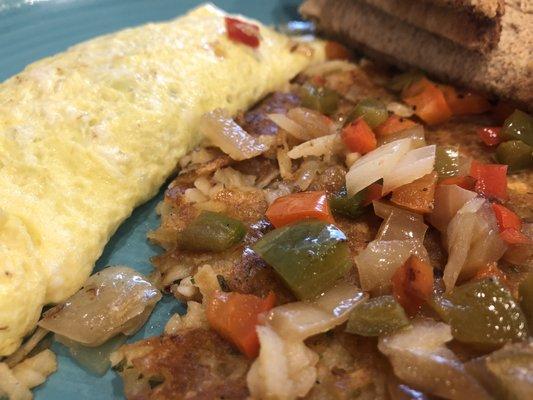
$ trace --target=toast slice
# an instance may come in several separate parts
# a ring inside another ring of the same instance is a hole
[[[403,68],[418,68],[439,79],[501,97],[518,103],[531,111],[533,106],[533,12],[529,3],[518,0],[507,0],[501,20],[502,29],[499,41],[493,50],[484,54],[467,48],[425,29],[409,23],[394,14],[392,7],[388,12],[369,4],[372,0],[306,0],[302,5],[300,11],[304,16],[313,20],[317,23],[318,30],[364,52],[369,56],[395,64]],[[488,15],[496,15],[498,8],[488,7],[485,2],[470,0],[461,0],[461,4],[481,4],[477,7]],[[451,0],[436,0],[438,4],[451,3]],[[401,0],[415,4],[422,3],[415,0]]]
[[[488,52],[496,46],[500,38],[501,28],[501,21],[504,11],[504,0],[425,0],[421,1],[405,0],[363,0],[369,5],[381,11],[405,22],[452,41],[466,48],[484,53]]]

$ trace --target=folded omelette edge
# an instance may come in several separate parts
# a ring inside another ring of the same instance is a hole
[[[138,205],[152,197],[174,169],[179,158],[200,140],[195,127],[200,115],[219,106],[233,114],[248,107],[268,93],[280,87],[311,63],[324,57],[323,46],[313,43],[313,52],[294,51],[294,41],[260,24],[261,46],[256,50],[229,40],[226,36],[224,12],[211,5],[204,5],[173,21],[147,25],[96,38],[73,47],[65,52],[32,64],[19,74],[0,84],[0,355],[8,355],[17,349],[22,339],[35,325],[44,304],[60,302],[78,290],[89,275],[109,238]]]

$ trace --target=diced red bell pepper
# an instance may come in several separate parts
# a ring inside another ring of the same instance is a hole
[[[500,237],[509,244],[526,244],[530,242],[529,238],[521,232],[522,222],[519,216],[507,208],[499,204],[492,204],[492,208],[496,217],[496,218],[500,232]]]
[[[475,179],[470,176],[459,176],[457,177],[452,177],[446,178],[440,181],[438,185],[456,185],[464,189],[473,191],[476,183]]]
[[[229,39],[242,44],[246,45],[250,47],[255,48],[259,47],[260,43],[260,30],[258,26],[254,24],[234,18],[230,17],[225,17],[225,23],[227,32]]]
[[[423,78],[408,87],[403,94],[403,100],[408,104],[414,107],[415,114],[425,122],[430,125],[434,125],[442,123],[450,119],[453,114],[445,99],[443,92],[432,82],[425,78]]]
[[[510,228],[520,230],[522,226],[522,222],[519,216],[515,213],[506,207],[502,205],[494,203],[492,206],[500,231]]]
[[[424,303],[432,296],[434,280],[433,270],[431,266],[416,256],[412,255],[401,267],[397,269],[392,278],[392,292],[396,299],[402,306],[409,315],[415,315],[421,308]]]
[[[492,106],[486,98],[476,93],[468,91],[457,91],[454,87],[443,85],[440,87],[443,92],[447,103],[454,115],[469,115],[485,113],[490,110]]]
[[[490,146],[497,146],[502,141],[499,136],[500,130],[501,132],[501,127],[485,127],[477,129],[477,133],[478,135],[484,143],[485,145]]]
[[[274,307],[276,299],[275,294],[271,292],[268,296],[264,299],[254,295],[217,291],[210,300],[206,306],[206,317],[211,327],[223,337],[232,343],[243,353],[249,358],[255,358],[259,352],[259,342],[256,330],[256,326],[259,322],[259,315],[268,311]]]
[[[483,164],[473,160],[471,166],[470,175],[476,180],[475,187],[476,192],[488,198],[502,201],[506,201],[508,199],[507,186],[507,165],[495,164]]]
[[[511,245],[514,244],[530,244],[531,242],[528,237],[518,230],[514,229],[507,229],[499,233],[502,240]]]
[[[383,196],[382,192],[383,190],[383,185],[382,185],[378,183],[373,183],[365,189],[364,190],[364,199],[361,204],[363,207],[368,205],[371,204],[374,200],[378,200],[382,198]]]
[[[373,132],[366,122],[361,118],[358,119],[344,127],[341,134],[341,138],[350,151],[365,154],[377,148],[377,140]]]
[[[291,223],[310,218],[321,220],[330,223],[334,223],[325,191],[309,191],[305,192],[296,193],[281,197],[275,200],[269,207],[266,212],[266,216],[275,227],[278,228]]]
[[[375,129],[376,134],[380,136],[385,136],[405,130],[413,127],[417,125],[415,122],[407,118],[400,117],[394,114],[389,116],[387,120],[383,123],[377,127]]]

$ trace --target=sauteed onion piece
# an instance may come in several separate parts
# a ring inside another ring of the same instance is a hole
[[[89,278],[82,289],[72,296],[64,303],[58,305],[46,312],[39,325],[44,328],[81,344],[92,347],[98,346],[119,333],[130,335],[137,331],[145,322],[161,295],[156,287],[133,269],[123,266],[113,266],[96,273]]]

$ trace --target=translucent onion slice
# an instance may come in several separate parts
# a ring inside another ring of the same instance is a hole
[[[304,130],[309,137],[314,138],[326,135],[333,134],[335,131],[335,125],[328,117],[316,111],[302,107],[296,107],[288,110],[287,117],[289,118],[299,125],[303,127]]]
[[[338,153],[343,150],[343,145],[339,134],[332,134],[330,135],[323,136],[309,140],[294,147],[288,152],[288,156],[292,159],[296,159],[310,156],[314,156],[318,157],[323,156],[330,157]]]
[[[133,269],[122,266],[113,266],[105,269],[91,276],[86,282],[83,288],[64,302],[47,311],[39,323],[41,327],[79,343],[91,347],[98,346],[119,333],[132,334],[144,324],[154,306],[162,296],[155,286]]]
[[[437,185],[435,192],[435,204],[433,212],[429,216],[429,222],[440,231],[445,233],[449,223],[458,211],[469,201],[476,197],[476,193],[462,188],[456,185]]]
[[[388,193],[396,188],[409,183],[433,171],[435,160],[436,145],[431,145],[412,150],[405,154],[391,169],[387,170],[383,177],[383,194]]]
[[[349,195],[354,195],[391,172],[402,157],[412,149],[412,139],[401,139],[382,146],[358,159],[351,167],[346,176],[346,186]]]
[[[335,72],[351,71],[357,68],[354,64],[343,60],[333,60],[327,61],[321,63],[315,64],[311,66],[304,71],[304,74],[308,76],[325,75]]]
[[[301,141],[306,141],[312,138],[308,135],[303,127],[294,121],[289,118],[284,114],[275,113],[273,114],[268,114],[268,117],[277,125],[282,129],[287,132],[295,138]]]
[[[427,228],[422,216],[388,204],[378,201],[374,201],[374,208],[376,215],[385,218],[376,237],[376,240],[386,241],[397,240],[417,240],[423,242]]]
[[[319,161],[313,158],[309,158],[304,160],[300,167],[295,174],[295,180],[294,184],[302,191],[307,190],[317,175],[320,169],[321,165]]]
[[[105,343],[97,347],[88,347],[66,338],[59,335],[55,335],[55,340],[66,346],[69,350],[70,354],[82,367],[91,372],[100,376],[104,375],[111,365],[110,354],[121,346],[126,340],[126,336],[122,335],[119,335],[109,340]]]
[[[379,338],[378,349],[389,358],[396,376],[408,384],[427,393],[444,398],[458,400],[470,400],[474,399],[485,400],[492,399],[489,395],[473,377],[469,375],[464,366],[454,353],[444,345],[452,339],[450,327],[443,323],[430,320],[419,320],[412,323],[412,329],[400,331],[389,336]]]
[[[216,109],[203,115],[200,120],[199,125],[199,131],[215,146],[219,148],[233,159],[238,161],[252,158],[268,150],[268,146],[264,144],[249,134],[243,129],[231,118],[227,114],[223,109]]]
[[[447,292],[451,291],[459,278],[468,278],[474,275],[478,269],[498,260],[503,256],[507,247],[504,242],[500,239],[494,215],[487,201],[481,198],[473,198],[460,209],[449,223],[446,233],[446,238],[448,253],[448,261],[444,270],[443,280]]]
[[[345,322],[348,318],[349,312],[358,304],[368,297],[356,286],[346,283],[341,283],[324,294],[313,302],[303,301],[290,303],[274,308],[267,316],[268,323],[278,334],[284,338],[293,340],[304,340],[309,337],[329,330]]]
[[[387,110],[401,117],[407,118],[412,116],[414,113],[413,107],[404,103],[396,102],[391,102],[386,105]]]
[[[390,281],[394,273],[408,258],[413,253],[425,261],[429,260],[428,254],[422,243],[418,240],[392,240],[388,241],[380,240],[376,240],[369,243],[367,247],[355,257],[355,262],[358,269],[361,286],[364,291],[379,290],[383,290],[391,286]]]
[[[424,129],[422,125],[417,125],[415,126],[398,132],[390,135],[380,136],[378,139],[378,145],[380,146],[397,140],[409,138],[413,141],[412,142],[413,148],[418,148],[426,146],[425,134]]]

